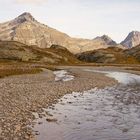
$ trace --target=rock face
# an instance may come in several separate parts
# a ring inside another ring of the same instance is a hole
[[[30,13],[24,13],[13,20],[3,23],[0,24],[0,40],[11,40],[18,41],[27,45],[35,45],[41,48],[48,48],[53,44],[54,44],[66,47],[69,50],[73,53],[77,53],[87,51],[101,48],[105,48],[115,43],[114,41],[113,41],[109,38],[105,36],[101,37],[101,39],[95,39],[91,40],[87,39],[73,38],[64,33],[61,32],[49,27],[49,26],[39,23],[38,21],[34,19]]]
[[[121,42],[121,44],[127,48],[131,48],[136,46],[140,44],[140,32],[136,31],[133,31],[130,33],[129,34],[124,41]]]
[[[63,48],[65,47],[52,45],[50,48],[39,48],[36,46],[28,46],[24,44],[14,41],[0,41],[0,61],[12,61],[29,62],[45,63],[50,64],[72,64],[79,63],[79,62],[73,54],[69,52],[66,48],[64,50]]]

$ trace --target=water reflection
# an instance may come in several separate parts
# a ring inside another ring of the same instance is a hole
[[[42,119],[37,119],[37,122],[44,122],[40,125],[36,124],[34,130],[40,131],[40,135],[36,136],[38,140],[133,140],[135,139],[140,140],[140,102],[139,104],[140,98],[140,86],[136,86],[135,84],[131,86],[121,84],[113,87],[107,87],[104,89],[97,89],[97,88],[81,93],[75,93],[66,95],[60,100],[58,104],[51,108],[43,109],[48,112],[49,115],[47,117]],[[53,119],[58,121],[46,121],[46,118]]]

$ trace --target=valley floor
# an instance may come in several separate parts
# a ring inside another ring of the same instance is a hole
[[[70,81],[55,81],[55,76],[53,71],[46,69],[42,72],[37,74],[27,75],[22,75],[6,77],[0,80],[0,140],[19,140],[28,139],[33,140],[34,136],[32,132],[32,129],[28,126],[33,124],[34,117],[33,112],[37,112],[40,118],[42,118],[44,114],[42,114],[42,108],[46,108],[51,105],[57,102],[57,99],[61,98],[64,94],[70,93],[74,91],[83,91],[88,90],[95,87],[102,88],[115,85],[118,82],[113,79],[107,77],[103,74],[95,73],[90,73],[82,70],[86,67],[79,66],[75,67],[74,66],[64,67],[56,67],[59,69],[66,69],[70,74],[74,76],[74,79]],[[139,70],[134,72],[132,68],[127,68],[127,70],[123,68],[115,67],[97,67],[94,69],[109,69],[107,70],[115,69],[123,71],[128,71],[133,73],[140,74]]]

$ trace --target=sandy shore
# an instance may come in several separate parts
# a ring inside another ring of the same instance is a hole
[[[42,117],[42,108],[46,108],[52,104],[57,102],[57,98],[58,99],[64,95],[73,91],[81,91],[88,90],[95,87],[102,88],[106,86],[112,86],[116,84],[118,82],[113,79],[107,77],[102,74],[96,73],[85,72],[78,68],[70,68],[66,67],[64,68],[68,69],[71,74],[75,76],[74,80],[65,82],[59,81],[57,82],[53,79],[55,79],[53,72],[49,70],[45,70],[44,72],[38,74],[30,75],[13,76],[2,79],[0,79],[0,140],[13,140],[34,139],[34,137],[32,133],[32,130],[28,127],[27,126],[32,124],[33,119],[34,121],[34,115],[33,117],[32,112],[38,112],[39,116]]]

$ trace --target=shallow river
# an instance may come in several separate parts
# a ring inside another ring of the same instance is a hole
[[[40,124],[36,123],[34,130],[40,131],[38,132],[41,134],[36,136],[38,140],[140,140],[140,76],[135,75],[126,73],[119,72],[115,72],[99,71],[106,74],[107,76],[115,78],[120,84],[116,86],[112,87],[107,87],[104,89],[97,89],[97,88],[86,91],[82,93],[74,92],[71,94],[66,95],[61,99],[60,99],[58,104],[54,105],[55,106],[43,110],[49,112],[48,118],[52,119],[52,121],[46,121],[46,118],[41,119],[37,119],[37,122],[43,122]],[[91,71],[95,72],[96,71],[90,70],[85,71]]]

